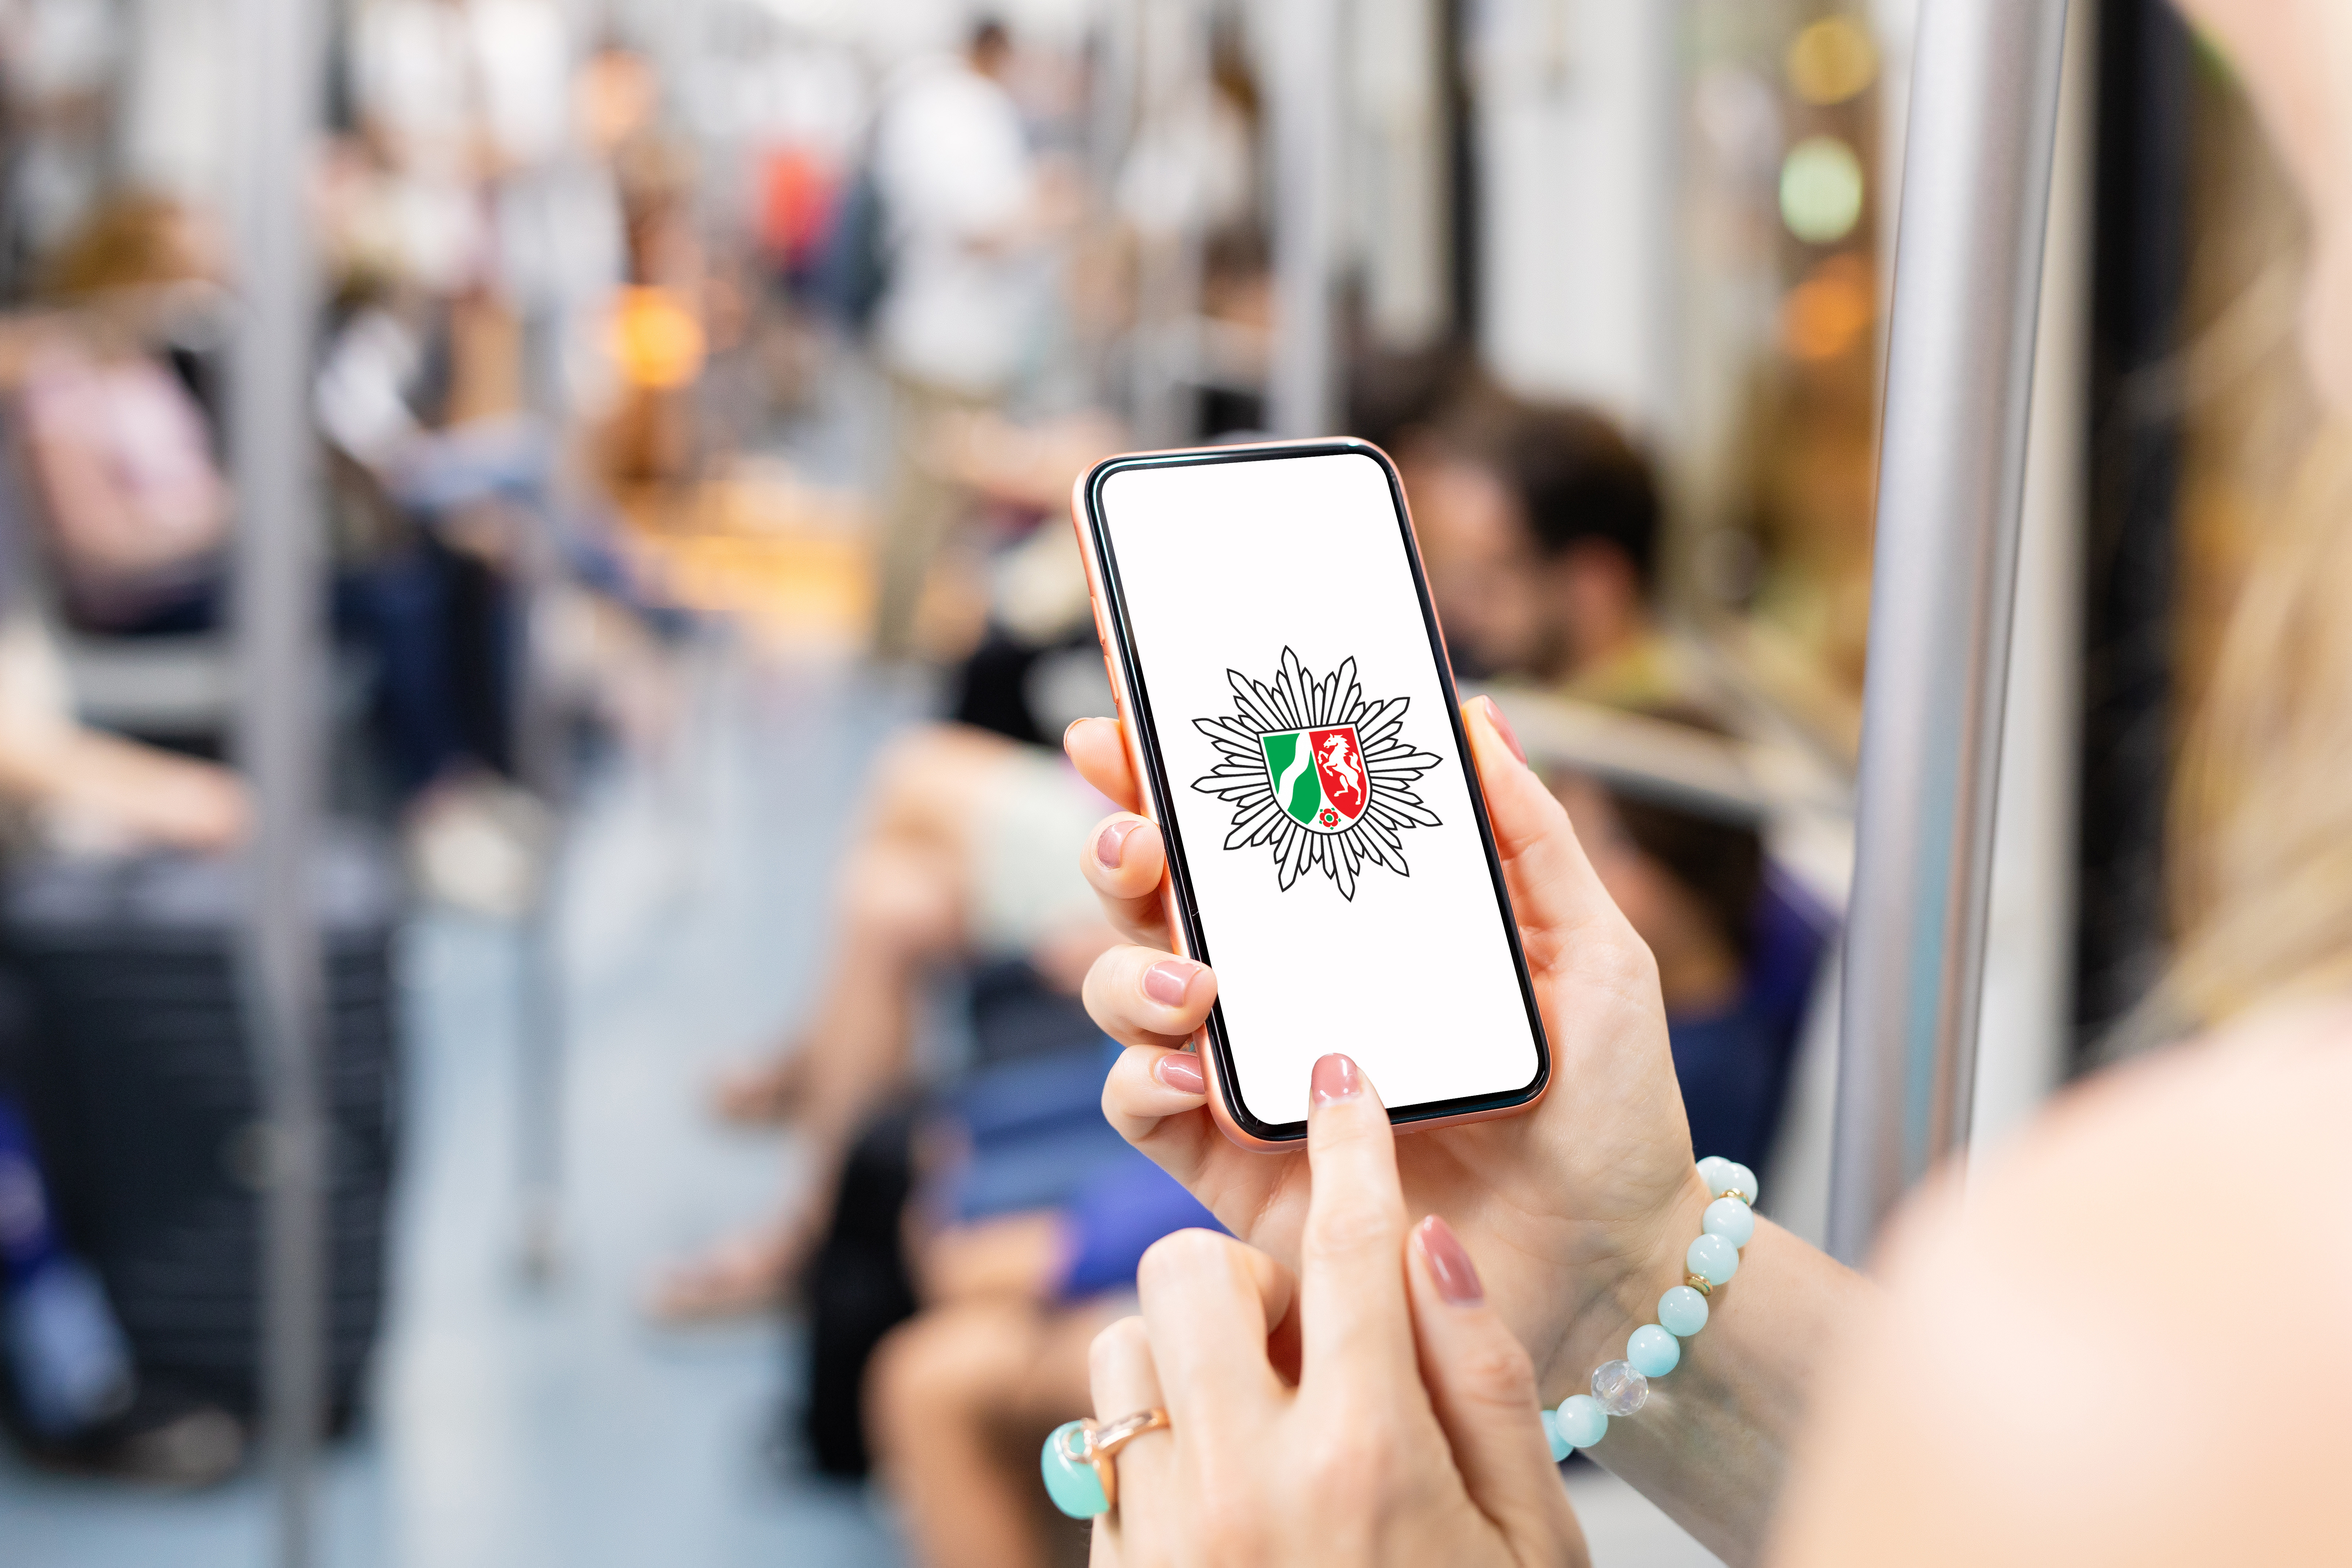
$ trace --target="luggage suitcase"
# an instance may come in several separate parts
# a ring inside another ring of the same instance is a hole
[[[65,1236],[97,1268],[127,1336],[141,1384],[184,1391],[247,1416],[259,1410],[261,1091],[247,1032],[237,952],[243,893],[237,862],[160,855],[119,861],[46,861],[16,868],[0,888],[0,945],[31,1004],[27,1094]],[[331,1423],[340,1430],[355,1408],[383,1309],[389,1191],[396,1145],[396,994],[392,956],[400,898],[396,858],[378,838],[338,829],[321,845],[315,884],[326,953],[327,1081],[331,1131],[329,1370]]]

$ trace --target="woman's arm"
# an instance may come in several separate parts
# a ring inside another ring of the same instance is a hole
[[[1554,1058],[1555,1086],[1534,1110],[1519,1117],[1402,1136],[1395,1144],[1404,1201],[1412,1215],[1443,1215],[1471,1253],[1496,1309],[1530,1353],[1547,1402],[1585,1391],[1596,1366],[1624,1355],[1627,1335],[1655,1318],[1658,1297],[1685,1279],[1683,1261],[1707,1198],[1694,1164],[1652,956],[1600,886],[1564,811],[1518,753],[1490,702],[1465,703],[1464,716]],[[1738,1276],[1716,1293],[1710,1320],[1645,1411],[1612,1424],[1592,1458],[1630,1479],[1722,1557],[1751,1560],[1778,1495],[1790,1435],[1803,1416],[1810,1370],[1864,1286],[1855,1276],[1774,1226],[1761,1226]],[[1126,813],[1108,822],[1081,856],[1085,872],[1129,942],[1098,960],[1085,986],[1089,1012],[1129,1048],[1106,1084],[1105,1110],[1115,1127],[1192,1190],[1234,1234],[1286,1263],[1297,1262],[1311,1185],[1305,1156],[1237,1149],[1211,1122],[1196,1059],[1183,1048],[1215,998],[1215,975],[1169,953],[1159,894],[1166,861],[1157,827]],[[1132,812],[1141,802],[1116,721],[1075,724],[1065,745],[1089,783]]]
[[[1769,1220],[1759,1219],[1732,1280],[1713,1289],[1706,1326],[1682,1343],[1682,1359],[1671,1373],[1651,1384],[1647,1404],[1630,1417],[1613,1419],[1589,1457],[1630,1483],[1725,1562],[1740,1565],[1759,1559],[1782,1489],[1793,1444],[1812,1404],[1811,1394],[1826,1360],[1846,1352],[1850,1328],[1875,1291],[1868,1281]],[[1592,1367],[1624,1355],[1625,1338],[1636,1328],[1657,1321],[1658,1296],[1683,1281],[1682,1251],[1699,1233],[1707,1194],[1696,1178],[1679,1210],[1673,1256],[1627,1286],[1570,1337],[1580,1352],[1572,1364],[1549,1369],[1544,1398],[1552,1403],[1586,1387]]]

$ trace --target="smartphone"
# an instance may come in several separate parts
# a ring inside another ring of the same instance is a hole
[[[1073,508],[1114,693],[1150,818],[1162,832],[1170,868],[1163,891],[1179,949],[1217,971],[1220,996],[1199,1038],[1214,1113],[1229,1137],[1246,1145],[1278,1148],[1304,1139],[1312,1062],[1342,1050],[1364,1068],[1399,1125],[1431,1125],[1516,1113],[1538,1101],[1549,1082],[1549,1051],[1399,478],[1377,447],[1344,438],[1132,455],[1101,462],[1077,482]]]

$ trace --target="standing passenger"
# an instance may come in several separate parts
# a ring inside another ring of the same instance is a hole
[[[893,466],[886,504],[875,636],[877,657],[900,660],[914,651],[914,617],[927,574],[952,524],[955,493],[931,463],[932,431],[944,413],[996,405],[1014,376],[1026,336],[1031,277],[1021,252],[1030,219],[1034,188],[1032,163],[1017,107],[1001,82],[1012,52],[1003,25],[985,19],[975,26],[962,55],[913,63],[888,92],[876,136],[874,171],[887,231],[887,271],[875,321],[877,352],[890,378],[894,401]]]

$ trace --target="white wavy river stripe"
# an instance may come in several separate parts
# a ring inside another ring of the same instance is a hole
[[[1297,733],[1297,748],[1293,760],[1277,782],[1276,797],[1278,803],[1286,812],[1293,798],[1293,790],[1301,774],[1314,766],[1313,749],[1304,731]]]

